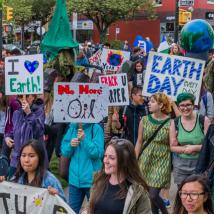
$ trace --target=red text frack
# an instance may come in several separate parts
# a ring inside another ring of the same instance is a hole
[[[102,89],[97,89],[89,88],[89,85],[79,85],[79,94],[100,94],[98,95],[102,94]]]
[[[102,76],[101,78],[101,82],[102,84],[106,84],[110,86],[118,86],[118,80],[117,76]]]
[[[74,90],[71,90],[69,85],[58,85],[58,94],[60,95],[64,94],[68,94],[73,95],[75,93]]]

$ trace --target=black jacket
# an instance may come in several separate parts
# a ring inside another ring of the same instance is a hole
[[[142,117],[148,114],[147,106],[146,105],[142,105],[136,106],[132,104],[130,104],[130,105],[126,107],[126,110],[124,116],[124,124],[125,138],[129,140],[135,145],[137,140],[139,124]]]
[[[214,158],[214,124],[211,124],[205,137],[204,142],[202,146],[202,148],[200,152],[200,157],[199,155],[198,163],[196,169],[196,173],[203,173],[207,168],[211,162]]]

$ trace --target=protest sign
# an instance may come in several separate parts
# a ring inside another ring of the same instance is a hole
[[[49,194],[47,189],[38,188],[9,182],[2,182],[0,185],[0,206],[1,214],[75,214],[75,212],[65,203],[63,199],[56,195],[54,196]]]
[[[43,92],[43,56],[42,54],[38,54],[36,55],[14,56],[5,58],[5,89],[6,95],[32,94],[42,94]]]
[[[99,49],[96,53],[92,55],[89,59],[90,64],[93,65],[100,66],[101,62],[100,63],[100,58],[102,53],[102,49]]]
[[[89,123],[97,123],[101,121],[105,117],[108,115],[108,107],[109,103],[108,96],[108,88],[106,85],[102,85],[95,83],[67,83],[54,83],[54,121],[58,122]]]
[[[120,69],[122,65],[125,61],[130,59],[130,52],[118,50],[108,49],[103,49],[100,58],[100,63],[99,67],[100,65],[106,73],[106,71],[111,71],[116,72]]]
[[[160,53],[150,52],[146,71],[144,84],[143,91],[143,95],[147,96],[151,96],[153,94],[157,92],[164,92],[174,100],[176,100],[176,98],[179,93],[186,92],[192,93],[196,98],[195,104],[198,104],[202,80],[203,73],[205,62],[201,60],[186,57],[164,54]]]
[[[99,77],[99,83],[101,84],[105,84],[109,86],[109,100],[110,106],[118,106],[129,105],[129,100],[128,85],[127,74],[124,74],[122,73],[120,74],[100,76]]]

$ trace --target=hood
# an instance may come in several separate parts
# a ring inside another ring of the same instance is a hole
[[[44,108],[44,102],[41,98],[37,98],[33,103],[31,106],[31,111],[35,112],[36,111],[40,108]]]
[[[137,106],[132,103],[129,105],[130,108],[138,110],[142,110],[145,109],[145,104],[141,105],[137,105]]]

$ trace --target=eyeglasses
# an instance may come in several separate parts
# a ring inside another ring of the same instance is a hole
[[[187,199],[188,195],[189,196],[191,200],[197,200],[198,199],[200,195],[204,195],[205,193],[206,192],[196,193],[188,193],[180,191],[179,190],[179,195],[181,199]]]
[[[112,137],[109,143],[111,143],[109,144],[113,143],[120,145],[123,145],[127,143],[128,142],[130,142],[128,140],[121,138],[119,138],[115,136],[116,137]]]
[[[192,108],[193,104],[182,104],[178,106],[180,107],[179,108],[183,109],[187,108],[189,108],[187,109]]]

